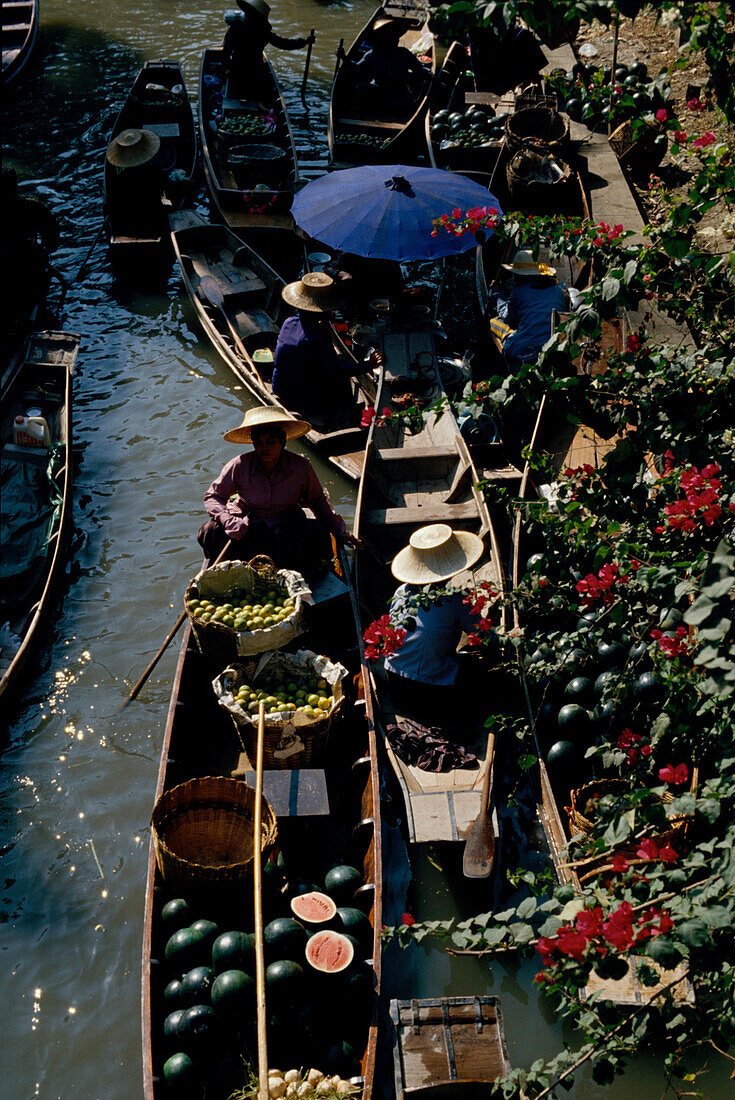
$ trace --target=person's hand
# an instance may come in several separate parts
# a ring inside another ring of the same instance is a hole
[[[346,61],[347,55],[341,42],[336,51],[336,56],[340,63]]]
[[[346,531],[341,537],[341,543],[354,549],[363,549],[363,542],[353,534]]]
[[[222,526],[229,538],[235,540],[240,538],[246,533],[248,526],[247,518],[230,514],[225,517],[221,517]]]
[[[374,348],[368,356],[366,361],[372,369],[376,369],[382,366],[384,362],[384,354]]]
[[[306,45],[312,45],[315,43],[316,37],[315,31],[312,31],[306,39],[305,42]]]

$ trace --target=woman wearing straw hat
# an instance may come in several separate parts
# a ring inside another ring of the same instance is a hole
[[[322,272],[312,272],[286,286],[281,293],[284,301],[297,310],[296,314],[286,319],[281,327],[275,351],[272,390],[281,403],[291,410],[297,410],[324,427],[347,427],[350,419],[357,420],[357,410],[352,383],[353,376],[368,372],[382,362],[381,354],[373,350],[365,361],[340,357],[335,350],[329,315],[342,301],[332,277]]]
[[[457,649],[462,633],[476,631],[479,621],[464,603],[464,591],[429,592],[429,599],[420,599],[427,586],[437,586],[470,569],[483,553],[483,540],[473,533],[454,530],[447,524],[434,524],[417,529],[412,535],[408,544],[392,561],[391,572],[402,583],[393,596],[390,612],[391,621],[404,625],[408,632],[400,648],[384,660],[393,703],[401,713],[430,725],[452,725],[452,715],[457,710],[456,682],[461,669]]]
[[[317,572],[321,563],[332,558],[328,537],[331,533],[341,542],[354,546],[358,541],[346,531],[344,520],[334,512],[308,459],[285,449],[286,441],[304,436],[310,429],[310,424],[274,407],[257,407],[247,411],[241,425],[225,434],[224,440],[234,443],[251,443],[254,451],[241,454],[227,463],[204,495],[205,507],[211,518],[200,528],[197,537],[208,559],[216,557],[229,538],[234,543],[228,557],[245,560],[262,553],[271,556],[279,567],[295,568],[307,574]],[[303,510],[307,506],[316,517],[310,520]]]
[[[291,51],[301,49],[309,43],[310,38],[302,37],[291,39],[281,37],[273,31],[269,21],[270,7],[264,0],[237,0],[239,11],[228,11],[223,18],[228,27],[223,46],[227,59],[229,81],[228,92],[230,96],[257,95],[265,77],[263,57],[264,50],[268,46]]]
[[[503,354],[510,365],[535,362],[545,344],[552,335],[552,316],[554,311],[563,312],[570,308],[570,300],[566,290],[556,281],[556,269],[547,264],[535,261],[531,250],[525,249],[516,252],[511,263],[502,264],[502,268],[513,277],[510,287],[497,284],[491,290],[490,309],[512,332],[506,336],[503,345]]]
[[[161,207],[161,176],[156,160],[162,142],[155,132],[145,129],[130,128],[120,132],[111,142],[106,153],[106,160],[114,171],[108,178],[106,196],[106,212],[112,223],[113,232],[124,235],[127,229],[135,229],[130,235],[158,235],[160,229]]]

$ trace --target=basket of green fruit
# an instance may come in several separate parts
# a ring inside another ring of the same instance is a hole
[[[217,136],[226,147],[234,143],[267,141],[271,139],[276,129],[276,123],[264,114],[255,112],[242,112],[244,113],[227,115],[217,124]]]
[[[195,639],[201,652],[220,667],[239,657],[280,649],[301,633],[304,604],[312,602],[311,591],[301,574],[288,570],[277,570],[269,558],[261,556],[248,563],[237,561],[224,562],[201,571],[186,588],[184,603]]]
[[[326,751],[329,731],[345,704],[342,681],[348,672],[343,666],[309,650],[294,652],[269,652],[256,660],[232,662],[212,683],[219,702],[231,716],[248,756],[255,761],[258,717],[261,700],[265,705],[264,763],[266,768],[289,769],[320,765]]]

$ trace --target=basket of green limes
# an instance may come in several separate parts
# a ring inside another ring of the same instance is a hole
[[[268,652],[257,659],[233,661],[212,683],[219,702],[230,714],[250,761],[255,761],[259,709],[262,701],[265,710],[264,766],[268,768],[289,769],[317,766],[322,762],[327,746],[329,730],[346,703],[341,682],[348,672],[343,666],[308,649],[295,652]]]

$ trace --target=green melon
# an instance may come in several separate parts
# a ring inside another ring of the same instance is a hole
[[[271,963],[265,970],[266,992],[277,1001],[291,1003],[300,993],[304,983],[305,976],[303,968],[297,963],[291,960],[283,959]]]
[[[550,769],[559,770],[572,765],[576,768],[579,757],[579,751],[570,740],[561,740],[554,743],[550,748],[546,757],[546,762]]]
[[[362,884],[362,875],[357,869],[349,865],[340,865],[332,868],[326,875],[324,881],[325,891],[339,903],[349,902]]]
[[[217,976],[211,988],[211,1001],[213,1006],[217,1011],[229,1016],[239,1016],[250,1012],[255,1004],[256,989],[254,980],[247,974],[240,970],[233,969],[225,971]]]
[[[566,686],[564,691],[565,697],[576,702],[582,702],[586,699],[591,697],[593,693],[593,686],[592,682],[588,677],[578,676],[572,679]]]
[[[222,934],[216,939],[212,947],[212,963],[214,970],[218,973],[231,969],[240,969],[254,974],[255,958],[255,936],[239,931],[230,931]]]
[[[219,926],[215,923],[209,920],[201,919],[194,922],[190,925],[191,929],[197,932],[203,936],[203,941],[209,950],[219,934]]]
[[[337,911],[338,930],[355,938],[366,947],[372,944],[373,934],[373,929],[369,919],[362,910],[351,907],[341,907]]]
[[[265,947],[271,959],[294,959],[301,958],[307,936],[306,932],[301,922],[289,917],[281,917],[271,921],[264,929],[263,936]]]
[[[174,1005],[180,1002],[182,982],[178,979],[174,979],[165,986],[163,994],[164,1000],[168,1005]]]
[[[218,1026],[218,1020],[211,1005],[197,1004],[185,1010],[177,1030],[180,1041],[188,1046],[201,1047],[207,1046],[216,1037]]]
[[[203,934],[188,927],[177,931],[171,936],[166,945],[165,954],[167,962],[183,971],[188,969],[195,963],[202,954],[205,943],[205,938]]]
[[[327,1074],[338,1074],[345,1079],[355,1075],[359,1072],[359,1063],[353,1048],[348,1042],[341,1040],[332,1044],[326,1052],[321,1067]]]
[[[175,898],[166,903],[161,910],[161,919],[162,923],[168,932],[171,933],[190,924],[191,920],[191,911],[188,902],[182,898]]]
[[[178,1040],[178,1030],[185,1013],[185,1009],[178,1009],[168,1015],[164,1021],[163,1030],[164,1037],[170,1041]]]
[[[192,1095],[199,1081],[199,1076],[196,1066],[187,1053],[179,1052],[171,1056],[165,1063],[163,1069],[163,1076],[171,1095],[178,1096]]]
[[[582,737],[588,732],[590,724],[590,716],[588,711],[583,707],[575,703],[565,704],[560,710],[557,721],[559,728],[567,739],[572,739]]]
[[[211,967],[199,966],[187,972],[181,983],[180,997],[181,1003],[189,1006],[205,1002],[209,997],[210,990],[215,977],[215,972]]]

